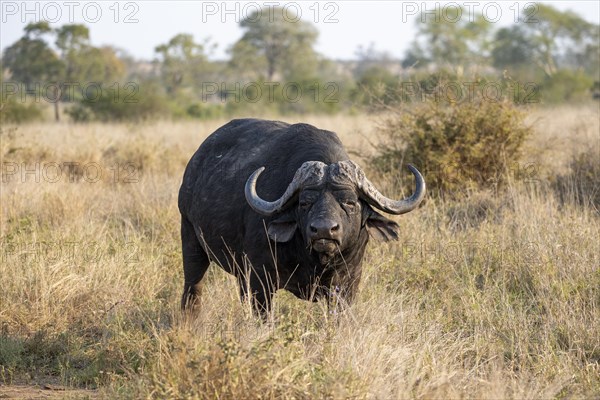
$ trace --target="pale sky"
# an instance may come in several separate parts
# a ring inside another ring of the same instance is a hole
[[[261,5],[263,9],[261,18],[269,18],[269,11],[275,5],[284,6],[287,11],[287,17],[292,19],[300,12],[303,20],[312,22],[320,32],[316,50],[332,59],[354,59],[357,47],[373,43],[376,50],[390,53],[393,57],[401,58],[413,39],[416,31],[417,16],[420,11],[438,9],[444,16],[444,7],[451,4],[460,4],[468,11],[460,17],[465,20],[475,15],[482,15],[495,24],[503,26],[513,23],[515,18],[536,12],[534,8],[523,9],[530,2],[496,1],[430,2],[414,1],[300,1],[296,2],[276,1],[227,1],[95,1],[8,1],[2,0],[0,6],[1,15],[0,46],[2,50],[22,36],[24,26],[31,21],[47,20],[55,27],[67,23],[85,23],[90,29],[92,44],[97,46],[110,44],[123,49],[138,59],[154,59],[154,48],[180,33],[191,33],[198,43],[210,37],[218,46],[211,59],[227,59],[226,49],[242,36],[242,32],[238,26],[238,21]],[[600,23],[600,2],[594,1],[568,1],[546,2],[561,10],[572,10],[591,22]]]

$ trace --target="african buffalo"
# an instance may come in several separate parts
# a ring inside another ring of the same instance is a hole
[[[301,299],[314,300],[324,296],[331,299],[332,295],[347,302],[352,300],[361,277],[361,264],[369,236],[385,241],[398,238],[399,225],[373,210],[378,209],[391,214],[403,214],[415,209],[423,199],[425,192],[425,180],[414,166],[408,165],[416,180],[416,190],[408,199],[394,200],[384,197],[367,178],[359,166],[350,159],[336,134],[307,124],[288,124],[283,122],[254,119],[236,119],[219,128],[202,143],[187,165],[180,190],[178,203],[181,214],[181,230],[184,276],[182,307],[186,309],[196,303],[200,282],[212,260],[222,268],[237,277],[242,298],[251,294],[253,308],[264,316],[269,309],[274,292],[283,287]]]

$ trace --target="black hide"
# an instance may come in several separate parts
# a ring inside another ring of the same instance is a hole
[[[349,158],[336,134],[305,124],[290,125],[282,122],[251,119],[238,119],[230,122],[217,130],[204,141],[187,165],[179,194],[179,207],[182,218],[181,232],[185,281],[182,303],[184,308],[194,303],[199,292],[197,287],[211,260],[239,279],[241,296],[251,295],[257,312],[269,311],[271,296],[277,289],[284,288],[300,298],[313,300],[333,294],[347,302],[352,300],[361,275],[361,261],[369,238],[368,230],[379,239],[388,240],[396,237],[397,225],[378,214],[365,202],[356,197],[356,191],[350,187],[350,195],[355,197],[355,205],[340,197],[328,186],[321,188],[316,195],[323,195],[321,200],[315,202],[313,215],[309,213],[312,204],[299,206],[299,198],[310,194],[302,194],[293,198],[284,211],[270,217],[261,216],[248,205],[244,193],[245,180],[258,168],[265,167],[257,182],[257,194],[268,202],[278,199],[284,192],[300,166],[307,161],[320,161],[328,165]],[[330,220],[341,223],[343,229],[337,231],[343,238],[333,254],[325,255],[315,250],[307,236],[314,232],[327,232],[335,227]]]

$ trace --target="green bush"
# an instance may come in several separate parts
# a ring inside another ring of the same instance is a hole
[[[351,93],[351,97],[357,104],[368,105],[381,102],[388,104],[394,102],[397,98],[398,91],[397,89],[400,83],[398,78],[386,68],[378,66],[373,66],[362,72],[357,78],[356,86]]]
[[[197,103],[193,103],[187,107],[186,113],[189,117],[193,118],[202,119],[209,119],[222,117],[224,112],[224,107],[218,104],[209,104]]]
[[[568,70],[560,70],[551,76],[547,77],[542,81],[540,91],[542,101],[547,104],[560,103],[574,101],[589,100],[590,96],[590,90],[593,86],[594,80],[582,71],[578,70]]]
[[[152,84],[128,84],[123,86],[123,90],[116,94],[110,90],[103,90],[97,98],[84,98],[76,103],[66,111],[73,120],[79,122],[86,122],[92,120],[97,120],[105,122],[124,121],[137,121],[171,116],[170,105],[168,99],[161,93],[159,88]]]
[[[94,119],[94,116],[92,110],[79,102],[65,109],[65,113],[70,117],[72,121],[77,122],[88,122]]]
[[[410,108],[399,106],[390,109],[391,115],[382,122],[381,129],[384,140],[377,147],[377,153],[369,159],[376,172],[397,178],[399,173],[405,176],[405,163],[415,164],[424,174],[430,193],[452,197],[470,190],[491,189],[495,190],[506,184],[509,168],[519,160],[523,143],[532,132],[532,127],[525,125],[524,121],[525,113],[511,101],[486,99],[475,89],[473,97],[461,102],[445,102],[434,96],[426,97],[419,103],[413,103]]]
[[[11,100],[0,103],[0,123],[22,123],[40,120],[43,118],[43,113],[41,108],[37,104],[33,103],[26,104],[16,101]]]

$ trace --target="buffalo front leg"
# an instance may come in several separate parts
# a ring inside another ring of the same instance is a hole
[[[238,280],[240,288],[240,295],[242,303],[246,304],[249,302],[255,315],[259,316],[264,321],[266,321],[271,310],[273,293],[270,287],[263,283],[261,279],[255,276],[252,276],[249,282],[242,278]]]
[[[199,304],[200,286],[200,282],[207,270],[210,263],[209,257],[201,246],[191,223],[182,215],[181,228],[182,252],[183,259],[184,279],[184,288],[181,303],[182,310],[192,310]]]

